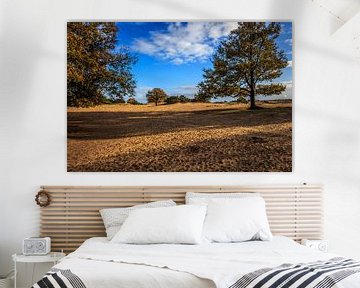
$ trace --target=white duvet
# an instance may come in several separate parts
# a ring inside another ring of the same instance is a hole
[[[54,267],[61,269],[69,269],[81,278],[87,288],[99,287],[144,288],[171,288],[190,287],[197,288],[210,287],[227,288],[243,275],[265,267],[275,267],[285,263],[304,263],[330,259],[338,255],[324,253],[307,248],[285,237],[274,237],[273,241],[255,241],[239,243],[208,243],[197,245],[176,245],[170,244],[148,245],[113,244],[109,242],[104,238],[92,238],[86,241],[77,250],[66,257]],[[360,288],[360,272],[341,281],[334,287]]]

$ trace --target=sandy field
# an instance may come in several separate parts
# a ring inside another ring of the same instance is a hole
[[[177,172],[276,172],[281,171],[288,172],[292,171],[292,112],[291,103],[265,103],[259,104],[262,109],[252,111],[247,109],[248,105],[242,104],[189,103],[180,104],[168,105],[134,105],[126,104],[102,105],[90,108],[68,108],[68,157],[67,167],[69,172]]]

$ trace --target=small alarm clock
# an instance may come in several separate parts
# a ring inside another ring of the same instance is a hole
[[[49,253],[51,248],[51,238],[49,237],[39,238],[41,237],[31,237],[23,240],[23,251],[22,251],[24,255],[45,255]]]

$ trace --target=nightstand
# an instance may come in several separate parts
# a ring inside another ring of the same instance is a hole
[[[327,252],[328,250],[328,242],[325,240],[317,240],[303,239],[301,242],[301,244],[305,246],[314,250],[317,250],[323,252]]]
[[[14,288],[18,287],[17,286],[17,263],[33,263],[34,266],[36,263],[44,263],[48,262],[51,263],[51,261],[54,265],[58,263],[58,262],[61,258],[65,257],[65,253],[56,252],[52,252],[50,253],[45,255],[29,256],[21,254],[16,254],[12,255],[12,258],[14,262],[15,277],[14,278]],[[30,286],[34,284],[33,282],[34,272],[34,267],[33,265],[32,269],[31,280],[31,284]]]

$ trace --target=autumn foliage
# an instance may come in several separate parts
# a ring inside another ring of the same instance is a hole
[[[160,88],[155,88],[153,89],[148,91],[146,95],[146,96],[148,103],[155,103],[155,107],[156,106],[161,102],[165,101],[165,100],[167,96],[166,92]]]
[[[68,106],[80,106],[82,107],[91,106],[103,103],[110,99],[115,102],[123,102],[125,96],[134,96],[136,84],[131,69],[136,60],[125,48],[117,47],[117,38],[118,28],[114,22],[69,22],[67,25],[67,102]]]

